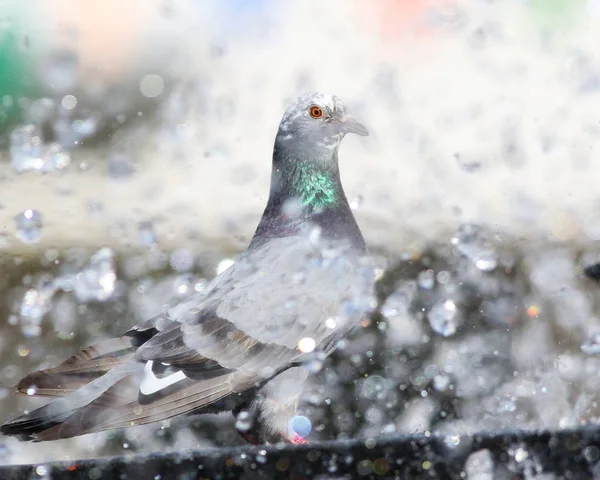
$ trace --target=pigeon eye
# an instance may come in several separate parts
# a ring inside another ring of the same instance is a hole
[[[311,117],[316,118],[320,118],[323,116],[323,112],[321,108],[315,105],[311,107],[310,108],[310,113]]]

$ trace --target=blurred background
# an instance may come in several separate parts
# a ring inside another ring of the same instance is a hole
[[[133,324],[199,290],[247,245],[267,200],[273,140],[284,108],[299,95],[316,90],[336,93],[371,131],[369,138],[347,137],[339,153],[344,187],[383,277],[380,289],[381,314],[367,323],[312,377],[299,413],[308,420],[311,440],[438,430],[448,436],[448,448],[462,448],[460,433],[499,428],[564,428],[597,421],[600,354],[600,293],[596,284],[582,276],[582,267],[600,260],[600,164],[597,160],[600,144],[600,0],[353,0],[307,1],[243,0],[19,1],[0,0],[0,407],[2,422],[44,402],[12,396],[12,386],[26,373],[58,362],[89,342],[124,332]],[[230,415],[190,418],[35,446],[0,438],[0,463],[28,462],[241,443]]]

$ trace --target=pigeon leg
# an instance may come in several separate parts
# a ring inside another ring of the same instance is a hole
[[[292,444],[299,445],[304,444],[308,444],[308,441],[303,437],[297,434],[295,434],[290,440]]]
[[[259,436],[256,432],[250,431],[246,432],[239,432],[242,438],[249,443],[253,445],[259,445],[265,443],[263,442],[262,442]]]

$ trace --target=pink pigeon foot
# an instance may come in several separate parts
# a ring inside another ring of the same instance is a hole
[[[308,444],[308,441],[303,437],[297,434],[296,434],[292,437],[291,442],[291,443],[296,445],[303,444]]]

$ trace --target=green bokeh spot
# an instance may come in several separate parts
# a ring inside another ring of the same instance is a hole
[[[576,21],[579,16],[585,14],[585,9],[587,4],[587,0],[529,0],[529,5],[538,21],[547,26],[572,26]]]
[[[0,129],[4,129],[7,125],[20,119],[19,98],[24,97],[29,97],[36,91],[32,56],[27,45],[27,38],[19,24],[16,20],[3,17],[0,21]]]

